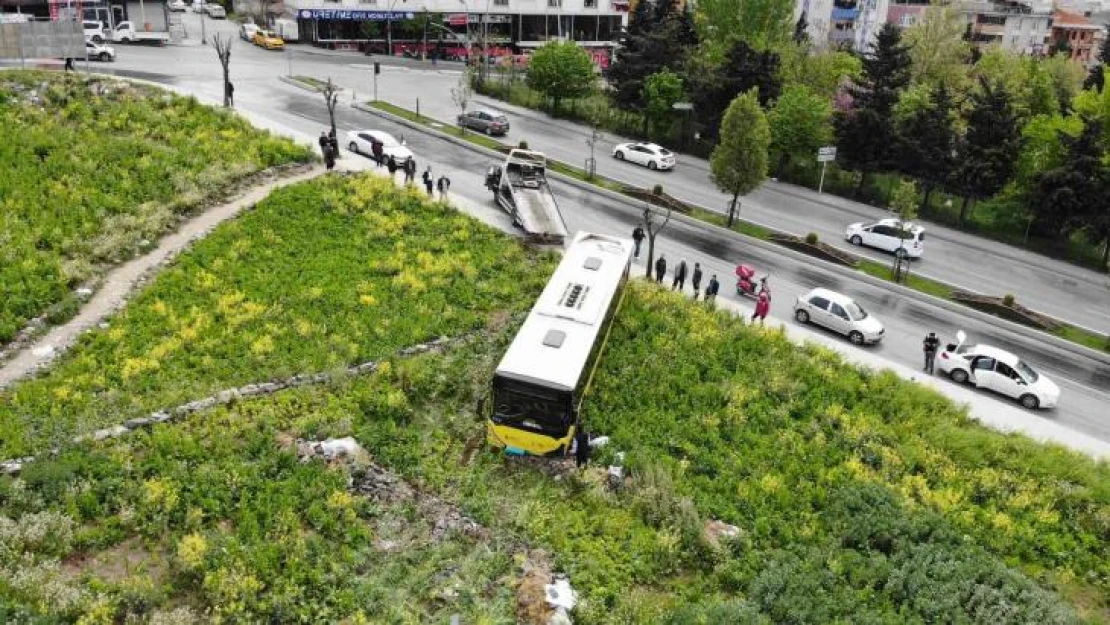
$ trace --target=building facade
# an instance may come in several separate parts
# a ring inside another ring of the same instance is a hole
[[[1053,15],[1049,41],[1050,50],[1066,50],[1070,58],[1083,64],[1089,66],[1096,62],[1099,51],[1099,41],[1102,27],[1092,23],[1087,17],[1078,14],[1057,10]]]
[[[852,49],[863,52],[870,48],[882,26],[886,22],[889,0],[799,0],[795,5],[795,20],[804,15],[806,20],[808,37],[815,46],[842,49]]]
[[[477,53],[482,47],[495,56],[524,52],[552,41],[576,41],[588,50],[599,64],[607,65],[609,54],[627,21],[629,3],[625,0],[287,0],[284,5],[298,21],[302,40],[333,48],[348,49],[354,48],[384,54],[392,42],[394,55],[445,52],[448,58]]]
[[[961,10],[970,25],[970,33],[973,43],[980,46],[998,45],[1004,49],[1020,54],[1035,55],[1043,55],[1047,53],[1050,28],[1052,21],[1051,6],[1041,2],[1021,2],[1014,0],[994,0],[989,2],[975,1],[961,3]]]

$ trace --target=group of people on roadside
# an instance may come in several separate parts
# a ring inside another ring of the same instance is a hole
[[[682,258],[674,269],[672,275],[672,290],[684,291],[687,276],[689,272],[695,302],[701,297],[701,287],[704,274],[699,262],[695,262],[691,273],[686,259]],[[754,313],[751,318],[753,322],[758,319],[761,325],[769,313],[771,300],[771,296],[766,277],[761,280],[761,288],[758,295]],[[710,302],[714,301],[719,292],[720,284],[716,274],[712,274],[706,286],[703,301]],[[654,264],[654,274],[656,283],[662,283],[667,271],[667,261],[665,255],[661,254]],[[634,250],[634,257],[639,258],[641,244],[645,237],[643,227],[637,226],[633,230],[632,237],[635,245]]]
[[[371,158],[377,168],[386,167],[393,178],[397,171],[402,171],[404,175],[404,183],[408,185],[415,184],[416,175],[418,167],[414,158],[409,158],[399,163],[393,154],[385,156],[381,142],[373,141],[371,145]],[[422,178],[423,185],[429,196],[434,196],[437,191],[441,200],[445,200],[451,185],[451,179],[445,174],[435,180],[430,164],[423,173]],[[338,150],[338,144],[333,130],[330,134],[322,131],[319,141],[327,167],[329,171],[333,168]]]

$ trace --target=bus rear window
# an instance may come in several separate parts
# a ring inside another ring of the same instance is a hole
[[[527,421],[534,422],[537,426],[564,427],[568,422],[568,402],[565,395],[548,389],[534,388],[518,384],[502,382],[495,385],[493,410],[495,421],[523,425]]]

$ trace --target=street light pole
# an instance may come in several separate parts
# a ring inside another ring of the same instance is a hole
[[[202,33],[202,45],[206,45],[207,43],[206,39],[205,18],[206,13],[203,9],[203,4],[202,6],[202,10],[200,14],[201,25]],[[194,2],[194,8],[196,5]]]
[[[407,2],[407,0],[393,0],[389,6],[387,14],[387,55],[393,57],[392,32],[392,14],[395,7],[397,6],[398,2]]]

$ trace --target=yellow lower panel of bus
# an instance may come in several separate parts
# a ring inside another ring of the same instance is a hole
[[[565,437],[557,439],[547,435],[539,434],[507,426],[494,424],[491,420],[487,422],[488,443],[498,447],[505,447],[523,451],[529,454],[542,456],[555,455],[561,455],[568,449],[576,430],[572,426]]]

